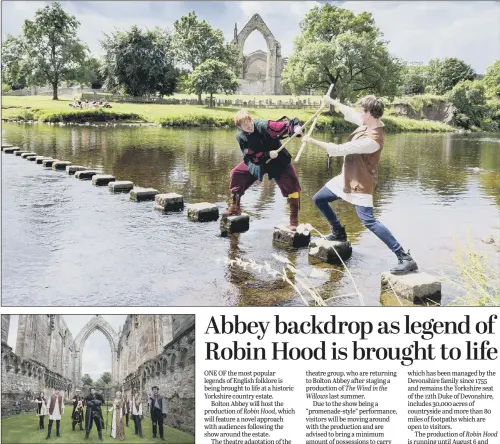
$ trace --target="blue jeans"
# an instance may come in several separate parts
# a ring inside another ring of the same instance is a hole
[[[371,231],[395,253],[399,251],[402,247],[387,228],[381,223],[375,219],[372,207],[366,207],[354,205],[357,214],[363,225]],[[341,199],[325,186],[313,196],[313,201],[316,206],[322,213],[329,222],[331,224],[333,232],[341,228],[341,224],[335,212],[329,203],[339,199]]]

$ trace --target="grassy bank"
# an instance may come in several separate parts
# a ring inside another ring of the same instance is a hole
[[[115,120],[145,122],[151,122],[167,126],[198,126],[233,127],[233,116],[237,109],[233,107],[219,107],[211,109],[204,106],[188,105],[136,104],[127,104],[113,103],[113,109],[87,110],[76,110],[68,106],[74,99],[66,97],[54,102],[49,96],[31,96],[13,97],[3,96],[2,101],[2,119],[29,120],[39,120],[47,122],[102,122]],[[388,116],[384,120],[388,132],[409,131],[454,131],[454,128],[439,122],[414,120],[403,117]],[[277,119],[285,115],[289,117],[299,117],[303,122],[313,114],[315,110],[269,109],[251,109],[250,111],[255,118],[270,119]],[[324,114],[318,121],[317,128],[321,130],[332,128],[338,132],[350,132],[355,126],[345,121],[339,116],[331,116]]]

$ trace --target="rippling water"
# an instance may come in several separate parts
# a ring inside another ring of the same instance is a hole
[[[106,187],[98,187],[9,154],[2,154],[2,276],[4,305],[292,305],[298,303],[297,297],[287,284],[268,275],[225,265],[224,258],[254,259],[258,262],[268,261],[275,269],[283,266],[272,254],[285,256],[306,272],[325,298],[334,297],[332,304],[359,305],[358,297],[341,295],[354,293],[350,279],[332,266],[315,266],[309,263],[307,250],[289,251],[272,245],[273,226],[287,221],[286,202],[273,181],[252,186],[242,200],[244,210],[252,216],[249,232],[227,238],[219,237],[219,222],[199,224],[188,221],[184,212],[165,215],[153,210],[153,202],[133,203],[127,194],[111,194]],[[471,241],[477,249],[486,251],[498,266],[498,254],[493,247],[479,242],[480,237],[498,233],[500,196],[500,135],[406,134],[387,135],[381,162],[380,181],[375,198],[377,216],[416,259],[421,270],[459,278],[453,258],[457,245]],[[183,194],[186,203],[214,202],[224,211],[229,197],[228,182],[229,171],[242,158],[232,130],[188,130],[147,127],[123,128],[83,128],[3,124],[3,140],[44,155],[103,170],[121,180],[132,180],[136,185]],[[333,205],[345,225],[355,253],[348,263],[366,304],[380,305],[380,273],[395,264],[395,257],[374,235],[363,228],[350,204],[339,202]],[[322,151],[310,145],[296,166],[303,189],[300,221],[310,223],[325,234],[330,229],[309,198],[341,169],[341,158],[332,158],[330,164]],[[443,304],[458,295],[457,291],[445,283]],[[346,135],[322,134],[319,138],[345,140]],[[296,153],[300,142],[292,143],[291,152]]]

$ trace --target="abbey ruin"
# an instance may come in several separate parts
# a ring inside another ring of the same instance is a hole
[[[272,33],[259,14],[254,14],[248,22],[239,33],[235,24],[233,44],[237,45],[242,65],[242,70],[239,77],[240,85],[236,93],[245,94],[281,94],[281,74],[287,59],[282,57],[281,52],[281,44],[277,41]],[[257,31],[261,33],[265,40],[267,45],[267,52],[260,50],[255,51],[245,56],[243,51],[246,40],[253,31]]]
[[[102,316],[94,316],[73,339],[62,315],[19,315],[19,321],[15,353],[7,343],[9,331],[10,315],[2,315],[1,334],[2,366],[2,417],[7,416],[14,402],[27,393],[50,392],[56,388],[64,391],[67,400],[82,389],[82,352],[87,338],[95,331],[101,331],[110,343],[112,360],[111,364],[112,386],[126,394],[130,394],[133,388],[138,388],[146,404],[153,385],[160,386],[160,391],[169,401],[170,408],[166,420],[166,424],[194,434],[195,422],[195,348],[194,315],[129,315],[118,334]]]

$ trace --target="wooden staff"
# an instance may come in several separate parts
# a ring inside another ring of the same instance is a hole
[[[306,145],[306,142],[303,142],[296,157],[294,161],[296,162],[299,160],[302,153]],[[314,119],[314,120],[312,125],[307,134],[307,138],[311,135],[315,128],[319,115]],[[327,91],[327,95],[330,96],[332,90],[334,85],[332,83]],[[320,111],[325,107],[324,103],[322,103],[320,107]]]
[[[300,148],[294,161],[296,162],[299,160],[302,153],[306,145],[306,142],[303,142]],[[318,118],[319,117],[316,117],[313,122],[307,134],[307,137],[309,137],[312,133],[316,125]],[[323,109],[323,107],[320,108]]]
[[[303,128],[312,121],[318,119],[319,115],[324,108],[324,104],[322,102],[319,109],[302,125],[302,129]],[[278,154],[293,138],[297,136],[297,133],[295,133],[277,150]],[[334,85],[332,84],[331,84],[328,90],[327,95],[330,95]],[[266,164],[270,162],[273,159],[267,159]],[[316,123],[313,123],[312,128],[314,128],[315,124]]]

